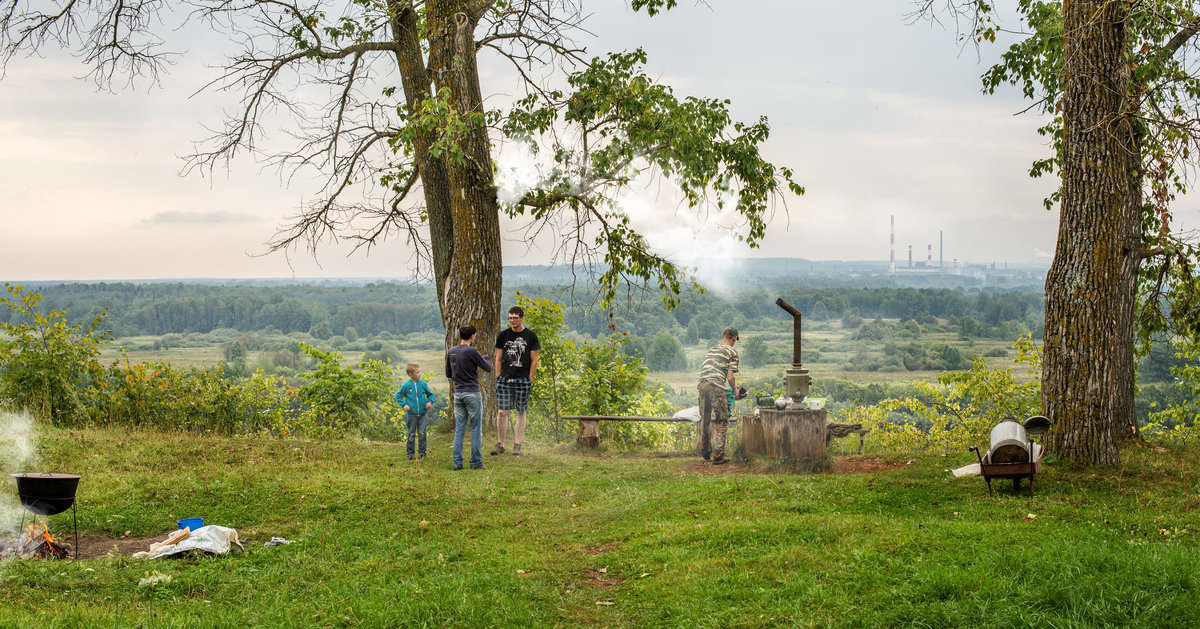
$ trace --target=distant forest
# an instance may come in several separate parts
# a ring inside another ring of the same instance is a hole
[[[158,335],[232,329],[243,332],[270,330],[286,333],[302,332],[325,338],[351,327],[359,335],[442,332],[436,296],[429,284],[397,282],[316,284],[261,284],[142,283],[51,283],[31,287],[44,295],[44,307],[65,311],[71,320],[82,320],[107,309],[106,323],[115,336]],[[578,299],[585,291],[565,285],[535,284],[508,286],[505,303],[515,302],[515,293],[548,298],[567,304],[566,323],[575,333],[595,337],[619,330],[644,339],[665,331],[689,342],[715,339],[726,326],[755,330],[790,329],[790,318],[773,303],[780,296],[800,310],[809,322],[840,320],[851,325],[877,318],[924,321],[936,318],[958,330],[963,337],[1013,339],[1024,331],[1041,338],[1044,314],[1042,293],[1025,290],[885,287],[867,288],[839,287],[748,288],[722,294],[715,291],[685,296],[682,305],[668,312],[656,298],[618,302],[608,309]],[[9,310],[0,310],[0,320],[13,316]]]

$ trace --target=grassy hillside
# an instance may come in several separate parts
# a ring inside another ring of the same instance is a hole
[[[447,436],[433,433],[429,459],[406,462],[402,444],[207,437],[137,432],[44,430],[39,441],[40,469],[80,473],[79,527],[93,549],[128,538],[165,536],[177,518],[195,516],[239,530],[247,551],[239,556],[140,561],[119,553],[75,562],[14,560],[0,565],[0,625],[27,627],[372,626],[576,626],[661,627],[872,626],[987,627],[1200,626],[1200,552],[1196,540],[1200,459],[1194,451],[1130,450],[1120,471],[1075,470],[1052,466],[1038,480],[1035,498],[1013,494],[1008,483],[992,498],[979,478],[953,479],[947,471],[972,457],[908,457],[838,464],[843,473],[806,476],[767,472],[764,465],[711,468],[685,455],[579,454],[568,447],[531,444],[529,457],[486,457],[486,471],[451,471]],[[295,540],[291,545],[263,548],[272,535]],[[50,518],[59,533],[69,528],[69,517]],[[155,571],[171,580],[138,585]]]

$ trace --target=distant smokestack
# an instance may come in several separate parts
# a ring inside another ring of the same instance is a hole
[[[944,267],[944,231],[939,230],[939,268]]]
[[[895,233],[895,219],[894,215],[891,215],[891,224],[890,247],[890,273],[895,273],[895,257],[894,253]]]
[[[912,245],[908,245],[908,266],[911,268],[913,265],[913,260]]]
[[[927,266],[931,266],[932,258],[932,245],[931,243],[927,245]]]

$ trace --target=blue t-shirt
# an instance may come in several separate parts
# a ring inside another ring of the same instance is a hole
[[[446,354],[445,372],[447,377],[454,382],[454,393],[479,392],[477,367],[489,372],[493,371],[491,361],[485,357],[474,347],[468,344],[458,344],[448,350]]]

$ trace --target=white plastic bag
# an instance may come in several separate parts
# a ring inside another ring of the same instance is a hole
[[[174,544],[158,547],[152,552],[144,552],[136,553],[133,557],[157,558],[182,554],[191,551],[196,551],[217,554],[225,554],[235,547],[237,552],[243,551],[235,529],[213,525],[208,525],[191,532],[189,536]]]

